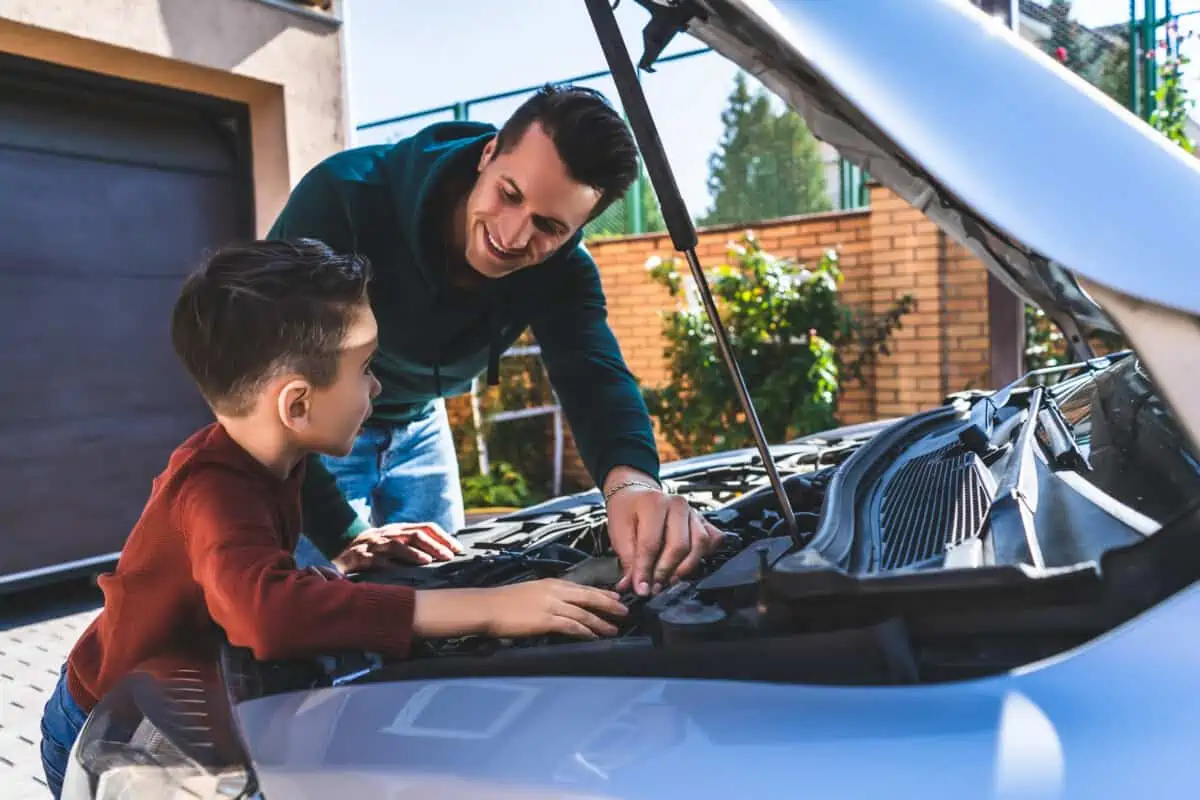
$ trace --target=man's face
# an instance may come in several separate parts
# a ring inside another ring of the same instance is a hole
[[[495,139],[486,146],[480,161],[478,178],[467,200],[465,219],[465,258],[478,273],[491,278],[500,278],[519,269],[541,263],[566,242],[586,222],[601,196],[599,190],[572,180],[552,141],[538,122],[534,122],[510,151],[497,155]]]

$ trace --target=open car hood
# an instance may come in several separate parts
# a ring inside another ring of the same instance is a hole
[[[1200,281],[1193,276],[1200,245],[1200,163],[1126,110],[965,0],[886,2],[871,0],[637,0],[653,15],[645,33],[651,56],[673,32],[685,30],[757,78],[801,114],[815,135],[924,213],[948,235],[972,251],[1008,288],[1045,310],[1072,340],[1099,330],[1119,330],[1129,340],[1196,444],[1200,430],[1200,324]]]

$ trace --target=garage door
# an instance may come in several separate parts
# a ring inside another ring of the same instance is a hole
[[[67,568],[88,569],[119,551],[144,502],[152,481],[177,443],[211,417],[172,352],[169,335],[170,310],[182,279],[208,247],[250,234],[252,225],[245,110],[239,107],[7,59],[0,64],[0,591]]]

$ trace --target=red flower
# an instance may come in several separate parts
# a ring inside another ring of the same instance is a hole
[[[1065,47],[1060,46],[1055,49],[1055,55],[1056,59],[1062,63],[1066,63],[1068,58],[1068,54]]]

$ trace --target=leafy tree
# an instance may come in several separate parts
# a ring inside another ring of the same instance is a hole
[[[724,130],[717,148],[710,157],[708,186],[712,200],[712,208],[700,221],[705,225],[754,221],[802,213],[827,210],[831,208],[818,143],[797,113],[788,110],[776,113],[765,89],[751,93],[746,76],[739,72],[722,118]]]
[[[706,275],[768,440],[775,442],[835,425],[837,396],[844,375],[859,381],[878,354],[888,352],[887,341],[914,304],[910,295],[900,299],[888,312],[877,317],[862,316],[843,305],[838,292],[842,278],[836,251],[828,251],[812,269],[764,252],[751,232],[730,246],[728,261]],[[752,445],[752,439],[705,310],[690,293],[694,286],[673,260],[649,264],[652,277],[667,287],[673,297],[691,297],[684,306],[663,316],[669,379],[665,386],[643,391],[649,408],[660,424],[668,441],[682,456]]]
[[[1128,37],[1124,36],[1125,45],[1111,47],[1102,58],[1096,82],[1097,87],[1118,103],[1130,110],[1131,88],[1128,61]]]
[[[1090,71],[1095,62],[1094,48],[1090,40],[1086,41],[1082,39],[1082,28],[1071,18],[1072,10],[1071,0],[1051,0],[1047,8],[1052,17],[1051,34],[1045,45],[1045,50],[1074,72],[1085,75]]]
[[[1120,43],[1115,43],[1108,37],[1099,35],[1080,24],[1072,18],[1073,9],[1071,0],[1053,0],[1047,8],[1053,19],[1050,37],[1043,44],[1044,49],[1059,62],[1096,86],[1125,107],[1129,106],[1128,40],[1127,34],[1120,35]]]

